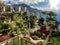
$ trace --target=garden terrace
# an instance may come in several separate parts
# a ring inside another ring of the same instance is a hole
[[[51,11],[44,12],[42,13],[46,14],[47,18],[45,19],[42,17],[36,18],[38,17],[34,14],[30,15],[27,14],[27,9],[25,6],[23,11],[22,8],[19,6],[10,6],[2,5],[1,1],[0,4],[0,10],[1,8],[0,17],[0,32],[2,35],[0,37],[0,41],[1,43],[0,44],[3,45],[1,44],[8,45],[39,45],[37,44],[38,42],[39,44],[40,45],[43,45],[43,42],[45,44],[48,40],[49,42],[50,37],[53,37],[51,33],[52,33],[54,29],[54,32],[56,28],[56,32],[55,33],[59,31],[57,31],[58,29],[58,24],[56,18],[56,14],[55,13]],[[15,9],[18,8],[17,10]],[[36,26],[35,24],[36,22]],[[53,35],[55,35],[54,33]],[[56,36],[58,36],[57,34]],[[8,36],[5,36],[6,35]]]
[[[0,43],[0,45],[3,45],[1,44],[6,45],[37,45],[32,42],[24,38],[19,37],[21,36],[16,36],[10,39]]]

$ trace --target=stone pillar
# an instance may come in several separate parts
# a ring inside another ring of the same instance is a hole
[[[14,12],[14,9],[12,5],[11,8],[11,12]]]
[[[12,10],[14,11],[12,12],[16,12],[14,10],[14,6]]]
[[[18,11],[20,12],[21,11],[21,7],[19,5]]]
[[[27,7],[25,7],[24,11],[27,11]]]
[[[4,13],[6,10],[4,5],[3,10]]]
[[[12,11],[12,6],[10,7],[11,9],[11,13]]]

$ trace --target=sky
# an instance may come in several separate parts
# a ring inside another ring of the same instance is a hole
[[[24,3],[29,5],[33,8],[36,8],[42,10],[60,10],[60,0],[0,0],[2,1],[6,4],[10,5],[14,3],[15,4]]]

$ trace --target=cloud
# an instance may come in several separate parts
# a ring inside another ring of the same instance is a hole
[[[7,0],[0,0],[3,1],[9,1]]]
[[[46,0],[18,0],[21,2],[29,4],[35,4],[39,2],[44,2]]]
[[[0,0],[3,1],[12,1],[17,3],[20,2],[28,4],[37,4],[39,2],[45,2],[47,0]]]
[[[56,3],[57,1],[54,0],[52,1],[52,0],[1,0],[1,1],[4,1],[5,3],[9,1],[13,2],[14,4],[25,3],[25,4],[29,4],[31,7],[33,7],[33,8],[37,8],[37,9],[48,9],[52,7],[56,7],[57,6],[58,9],[60,9],[60,0],[58,0],[58,5],[56,5],[54,4],[53,6],[53,2]],[[48,2],[48,3],[45,3],[45,2]],[[41,3],[44,3],[44,4],[41,4]],[[34,5],[36,5],[35,7]],[[40,6],[42,6],[41,8]],[[51,1],[51,2],[48,1]],[[38,4],[40,4],[38,5]],[[55,2],[54,1],[55,1]],[[51,4],[50,3],[51,3]],[[30,4],[31,4],[31,5]],[[50,5],[49,5],[50,4]],[[55,5],[55,6],[54,6]],[[54,8],[53,8],[54,9]]]
[[[60,0],[58,4],[58,9],[60,9]]]
[[[56,8],[54,9],[58,10],[60,6],[60,0],[49,0],[50,8],[52,9]]]
[[[48,7],[42,7],[38,6],[40,7],[34,6],[30,6],[33,8],[35,8],[39,10],[52,10]]]
[[[45,3],[47,2],[47,0],[1,0],[6,2],[8,2],[8,1],[12,1],[13,3],[15,3],[15,4],[19,4],[19,3],[25,3],[25,4],[33,4],[33,5],[36,5],[36,6],[32,6],[32,5],[30,5],[32,8],[41,9],[42,11],[43,9],[48,9],[48,7],[44,7],[44,5],[46,6],[46,4]],[[39,7],[43,5],[43,7]],[[41,3],[44,3],[44,4],[41,4]],[[39,5],[37,6],[37,5]]]

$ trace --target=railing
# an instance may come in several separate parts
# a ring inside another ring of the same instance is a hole
[[[36,44],[24,38],[17,36],[15,37],[14,37],[10,39],[0,43],[0,45],[36,45]]]

